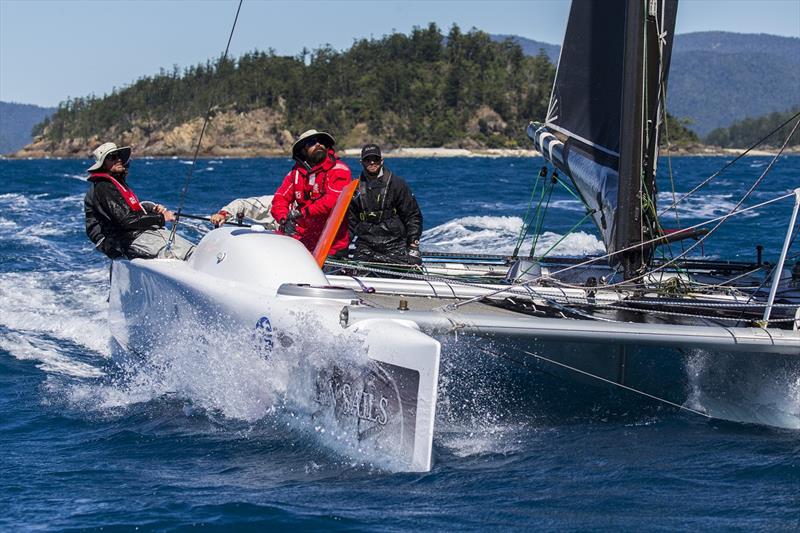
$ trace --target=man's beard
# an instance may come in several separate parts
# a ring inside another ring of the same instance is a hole
[[[315,166],[322,162],[325,158],[327,153],[326,149],[322,148],[317,148],[308,154],[308,162],[311,166]]]
[[[110,172],[111,175],[118,179],[122,179],[122,180],[126,179],[126,178],[128,174],[128,169],[126,166],[123,171],[119,172]]]

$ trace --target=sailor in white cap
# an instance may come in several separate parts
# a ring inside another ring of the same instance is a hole
[[[171,233],[164,228],[166,222],[175,221],[175,215],[164,206],[153,202],[140,202],[127,181],[131,152],[131,147],[117,147],[116,143],[108,142],[101,145],[93,151],[94,164],[88,168],[90,188],[84,199],[87,234],[96,247],[110,258],[168,258],[187,259],[193,251],[195,245],[176,235],[171,246],[167,246]]]

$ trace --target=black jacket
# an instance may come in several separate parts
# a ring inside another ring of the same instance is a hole
[[[87,235],[97,248],[112,259],[126,256],[128,247],[143,231],[150,229],[157,229],[163,227],[165,222],[163,215],[149,212],[150,207],[149,203],[141,203],[146,212],[135,211],[130,208],[114,184],[106,180],[90,182],[90,187],[84,199],[85,223]],[[119,181],[124,184],[124,180]]]
[[[355,260],[387,262],[406,262],[408,245],[419,242],[422,231],[423,218],[417,202],[405,180],[384,166],[382,175],[375,178],[368,177],[362,172],[358,189],[350,204],[348,212],[348,224],[352,236],[357,238]]]

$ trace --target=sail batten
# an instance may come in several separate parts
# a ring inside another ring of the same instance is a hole
[[[648,262],[651,249],[636,249],[636,244],[651,239],[658,226],[655,217],[655,166],[658,153],[658,129],[663,113],[663,100],[672,42],[677,0],[573,0],[545,124],[529,126],[528,134],[542,153],[571,179],[582,199],[589,209],[609,252],[633,248],[614,257],[630,278]]]

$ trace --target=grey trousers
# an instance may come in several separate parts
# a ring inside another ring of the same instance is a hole
[[[170,235],[170,231],[166,229],[159,229],[157,230],[146,230],[133,241],[128,248],[127,252],[128,258],[173,258],[183,260],[189,259],[194,250],[194,244],[176,234],[171,249],[167,251],[167,246]]]

